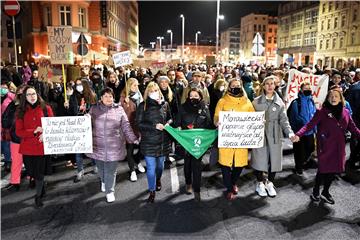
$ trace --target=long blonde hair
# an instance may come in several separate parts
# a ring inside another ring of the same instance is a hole
[[[144,99],[145,103],[144,106],[144,110],[146,109],[147,97],[148,99],[149,92],[157,89],[161,98],[163,99],[164,98],[161,92],[160,88],[158,84],[154,82],[149,82],[149,83],[146,88],[144,94]]]
[[[126,98],[130,96],[131,91],[131,87],[135,82],[139,82],[138,81],[136,78],[130,78],[126,81],[126,85],[122,92],[123,94]]]

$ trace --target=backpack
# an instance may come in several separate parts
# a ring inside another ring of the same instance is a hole
[[[287,110],[287,115],[289,120],[291,115],[291,110],[295,101],[296,100],[297,105],[298,109],[298,114],[300,114],[301,110],[301,102],[300,100],[299,102],[300,98],[296,98],[296,99],[294,99],[290,104]],[[312,98],[311,99],[312,102],[315,106],[315,104]]]

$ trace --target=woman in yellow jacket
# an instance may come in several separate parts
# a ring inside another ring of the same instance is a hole
[[[221,166],[224,184],[227,189],[226,198],[229,200],[233,200],[238,192],[238,188],[236,183],[241,173],[244,166],[248,165],[248,149],[238,148],[219,148],[219,162]],[[215,111],[214,120],[214,124],[218,127],[219,117],[219,111],[251,112],[255,111],[252,104],[248,99],[242,85],[240,81],[236,79],[231,79],[229,83],[228,88],[226,93],[219,101],[216,107]]]

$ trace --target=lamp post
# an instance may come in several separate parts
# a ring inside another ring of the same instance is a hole
[[[181,56],[183,61],[184,59],[184,48],[185,40],[184,42],[185,27],[185,18],[183,14],[182,15],[181,13],[180,18],[182,18],[182,51]]]
[[[200,33],[202,32],[198,31],[195,33],[195,39],[196,49],[197,51],[198,41],[198,35],[202,34]]]
[[[158,36],[157,38],[159,41],[160,51],[161,53],[162,44],[162,40],[165,38],[161,36]]]
[[[152,47],[153,49],[155,46],[156,42],[150,42],[150,44]]]
[[[220,15],[220,0],[217,0],[217,7],[216,24],[216,61],[218,58],[218,50],[219,34],[219,20],[223,20],[224,19],[224,15]]]
[[[172,30],[167,30],[167,33],[171,34],[170,35],[170,51],[172,51],[173,39],[173,34]]]

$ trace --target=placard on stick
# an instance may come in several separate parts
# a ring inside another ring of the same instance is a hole
[[[51,64],[73,64],[74,62],[74,57],[72,45],[72,27],[47,27],[48,35],[48,40],[51,62]]]
[[[45,155],[56,154],[83,153],[92,153],[93,149],[92,135],[91,118],[84,116],[70,117],[44,117],[41,119],[42,123],[44,148]]]
[[[219,122],[220,124],[218,128],[218,148],[258,148],[263,147],[264,143],[264,133],[265,125],[264,127],[265,112],[239,112],[221,111],[219,114]]]

